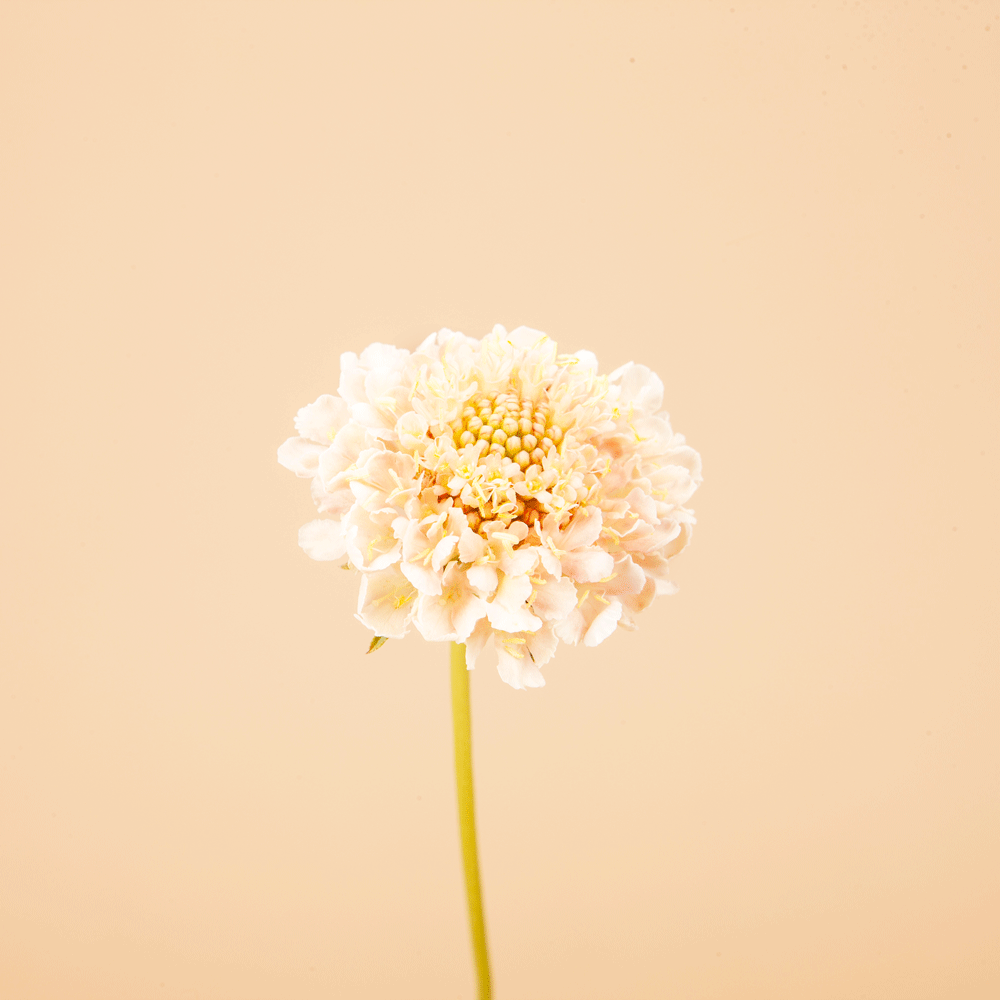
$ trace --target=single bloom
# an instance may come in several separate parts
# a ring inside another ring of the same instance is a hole
[[[278,462],[311,483],[312,496],[322,516],[299,529],[299,544],[312,559],[345,562],[361,573],[357,618],[379,637],[400,638],[413,626],[426,640],[465,642],[469,667],[492,650],[502,679],[517,689],[544,685],[541,668],[552,658],[560,641],[596,646],[619,627],[634,628],[636,616],[658,595],[674,593],[667,563],[688,544],[695,518],[686,505],[702,479],[700,457],[671,426],[662,406],[663,383],[648,367],[630,363],[603,377],[591,352],[559,355],[556,343],[536,329],[497,327],[481,341],[444,328],[412,352],[376,342],[359,354],[342,354],[339,389],[298,410],[295,435],[278,448]]]

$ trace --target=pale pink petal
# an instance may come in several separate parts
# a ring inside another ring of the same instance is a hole
[[[310,558],[319,561],[330,561],[342,559],[346,553],[346,542],[343,524],[339,520],[319,519],[305,524],[299,529],[298,540],[300,546]]]
[[[632,404],[634,410],[646,413],[656,413],[662,408],[663,386],[659,377],[644,365],[630,363],[612,373],[609,379],[621,386],[621,395],[618,402],[623,415],[627,417],[628,403]]]
[[[361,367],[357,355],[352,352],[344,352],[340,358],[340,364],[341,372],[338,390],[339,395],[344,399],[349,406],[366,400],[364,388],[365,368]]]
[[[487,614],[487,601],[472,593],[467,593],[458,599],[453,610],[452,619],[456,635],[456,641],[465,642],[468,638],[480,620],[484,620]]]
[[[567,578],[559,580],[549,579],[540,585],[536,583],[536,593],[531,605],[532,611],[546,620],[560,620],[570,614],[575,607],[578,598],[577,589],[573,582]]]
[[[338,431],[331,446],[323,452],[319,462],[319,473],[325,486],[334,489],[335,480],[357,463],[362,452],[369,446],[365,429],[353,423],[348,423]]]
[[[575,550],[564,554],[560,560],[563,573],[567,575],[578,582],[598,582],[611,574],[614,569],[614,559],[610,554],[602,549],[593,548]]]
[[[493,631],[487,620],[483,618],[478,623],[465,642],[466,648],[466,661],[467,669],[474,669],[479,657],[493,637]]]
[[[545,546],[538,546],[539,558],[542,565],[547,572],[558,579],[562,574],[562,565],[558,556]]]
[[[393,371],[397,371],[402,368],[410,354],[409,350],[398,348],[392,345],[376,342],[363,349],[359,359],[361,366],[370,369],[387,369]]]
[[[612,600],[610,604],[599,613],[587,630],[584,639],[584,646],[596,646],[613,633],[622,615],[622,604],[616,600]]]
[[[509,610],[514,610],[522,606],[531,595],[533,588],[531,581],[527,576],[514,576],[505,574],[501,581],[493,602],[501,605]]]
[[[658,520],[655,500],[647,493],[637,487],[630,491],[626,498],[630,511],[652,525]]]
[[[367,573],[362,576],[357,618],[378,635],[399,639],[405,635],[407,624],[414,611],[416,592],[395,567],[381,572]]]
[[[513,611],[493,602],[487,605],[487,615],[491,624],[495,629],[505,632],[533,631],[541,626],[542,621],[531,613],[526,607],[519,608]]]
[[[300,409],[295,417],[295,426],[300,435],[328,447],[337,433],[346,423],[349,418],[349,408],[345,401],[337,396],[323,394],[314,402]]]
[[[318,473],[320,455],[327,450],[325,446],[317,443],[305,437],[290,437],[277,449],[277,456],[280,464],[302,478],[313,477]]]
[[[487,615],[494,628],[507,632],[536,631],[542,624],[541,620],[532,614],[525,603],[530,596],[533,588],[530,580],[526,576],[517,577],[505,575],[501,581],[493,600],[488,606]]]
[[[593,545],[600,535],[602,524],[602,515],[600,510],[592,507],[585,508],[571,519],[568,525],[562,530],[555,542],[557,548],[564,550],[577,549]]]
[[[682,551],[689,544],[691,533],[691,526],[685,523],[678,526],[678,534],[670,543],[659,551],[665,558],[670,558]]]
[[[421,561],[414,562],[401,562],[400,567],[402,572],[406,577],[423,595],[440,595],[442,591],[441,574],[432,570]]]
[[[521,576],[531,573],[538,561],[541,550],[539,546],[523,546],[510,553],[503,551],[500,557],[499,566],[504,573],[513,576]]]
[[[482,596],[488,596],[496,590],[499,581],[497,568],[492,565],[473,565],[468,568],[467,576],[470,583]]]
[[[402,508],[408,499],[416,495],[420,489],[420,481],[415,478],[417,466],[415,461],[410,455],[386,451],[372,451],[363,466],[351,480],[351,487],[357,500],[371,511],[391,505]]]
[[[394,419],[391,412],[377,407],[366,401],[352,404],[351,409],[351,420],[366,429],[375,436],[381,438],[389,437],[393,430]]]
[[[515,328],[506,334],[506,338],[510,343],[519,348],[526,350],[530,350],[540,344],[548,340],[548,336],[540,331],[523,325]]]
[[[413,451],[424,446],[427,442],[427,434],[429,427],[427,419],[412,411],[408,411],[399,417],[395,426],[395,431],[401,447],[407,451]]]
[[[503,681],[512,687],[519,690],[542,687],[545,683],[544,678],[537,666],[529,660],[524,652],[512,653],[510,648],[498,640],[496,644],[499,657],[498,668],[499,675]]]
[[[454,535],[447,535],[440,540],[434,548],[431,562],[432,568],[436,571],[440,571],[442,568],[454,554],[459,542],[458,536]]]
[[[651,577],[645,577],[643,588],[637,593],[620,595],[620,599],[626,612],[630,615],[635,615],[649,606],[658,591],[657,581]],[[623,615],[621,624],[626,620]]]
[[[311,494],[320,513],[328,513],[339,517],[348,512],[356,501],[348,485],[328,492],[324,487],[321,475],[317,475],[311,482]]]
[[[394,518],[391,513],[378,512],[373,514],[366,511],[359,505],[355,505],[343,519],[348,556],[353,564],[359,569],[372,571],[384,569],[401,558],[401,544],[392,531],[391,523]]]
[[[549,661],[554,654],[559,641],[550,628],[543,628],[535,633],[524,633],[520,635],[495,635],[495,644],[499,657],[498,670],[502,679],[517,690],[544,686],[545,682],[539,668]]]
[[[646,576],[641,567],[636,564],[630,556],[626,555],[615,564],[613,577],[602,586],[602,592],[615,595],[638,594],[643,590],[646,582]]]
[[[418,600],[417,610],[414,619],[414,623],[424,639],[431,641],[457,641],[457,637],[452,620],[451,607],[447,601],[442,601],[439,597],[426,594],[421,594]]]
[[[459,556],[463,562],[472,563],[483,557],[487,551],[487,544],[480,534],[467,527],[461,534],[459,546]]]
[[[702,460],[700,454],[685,443],[684,435],[675,433],[668,448],[663,457],[664,464],[683,467],[688,470],[694,482],[700,484],[702,480]]]
[[[583,637],[587,628],[587,621],[581,610],[577,607],[569,612],[566,617],[554,622],[554,632],[560,640],[571,645],[576,645]]]
[[[668,465],[655,472],[652,477],[652,482],[657,492],[657,496],[670,505],[681,505],[687,502],[696,490],[698,483],[692,476],[689,470],[679,465]],[[652,520],[642,515],[647,520]]]

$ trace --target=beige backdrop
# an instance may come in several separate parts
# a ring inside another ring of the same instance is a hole
[[[337,386],[339,354],[379,339],[410,347],[442,325],[480,336],[497,322],[542,328],[569,350],[593,348],[606,371],[634,357],[662,374],[673,423],[705,457],[693,545],[675,563],[680,590],[597,650],[562,648],[541,692],[513,692],[491,669],[472,677],[483,878],[498,1000],[821,1000],[977,1000],[1000,996],[997,620],[997,197],[1000,3],[704,1],[651,4],[59,3],[6,1],[0,9],[3,236],[3,664],[0,682],[0,997],[15,1000],[278,1000],[471,997],[473,991],[452,784],[447,648],[412,637],[365,657],[369,634],[353,619],[357,579],[298,550],[297,527],[313,515],[307,488],[274,459],[298,406]]]

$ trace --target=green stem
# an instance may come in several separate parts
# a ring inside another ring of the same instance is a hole
[[[491,1000],[491,981],[480,885],[475,820],[472,765],[469,675],[466,665],[464,644],[451,643],[451,682],[456,778],[463,861],[474,955],[478,982],[479,1000]]]

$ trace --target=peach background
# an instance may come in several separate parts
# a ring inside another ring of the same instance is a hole
[[[353,618],[357,579],[300,553],[296,528],[313,515],[307,488],[274,460],[298,407],[336,386],[339,353],[380,339],[408,346],[443,325],[474,334],[525,323],[598,354],[606,371],[633,357],[661,373],[673,421],[706,460],[693,546],[674,563],[681,590],[597,650],[562,649],[541,692],[515,693],[486,670],[472,677],[482,866],[498,998],[922,999],[1000,996],[998,857],[997,455],[998,3],[849,2],[598,4],[4,3],[1,8],[4,377],[3,660],[0,689],[0,997],[24,1000],[455,998],[473,995],[452,784],[447,648],[411,638],[364,657],[369,635]]]

